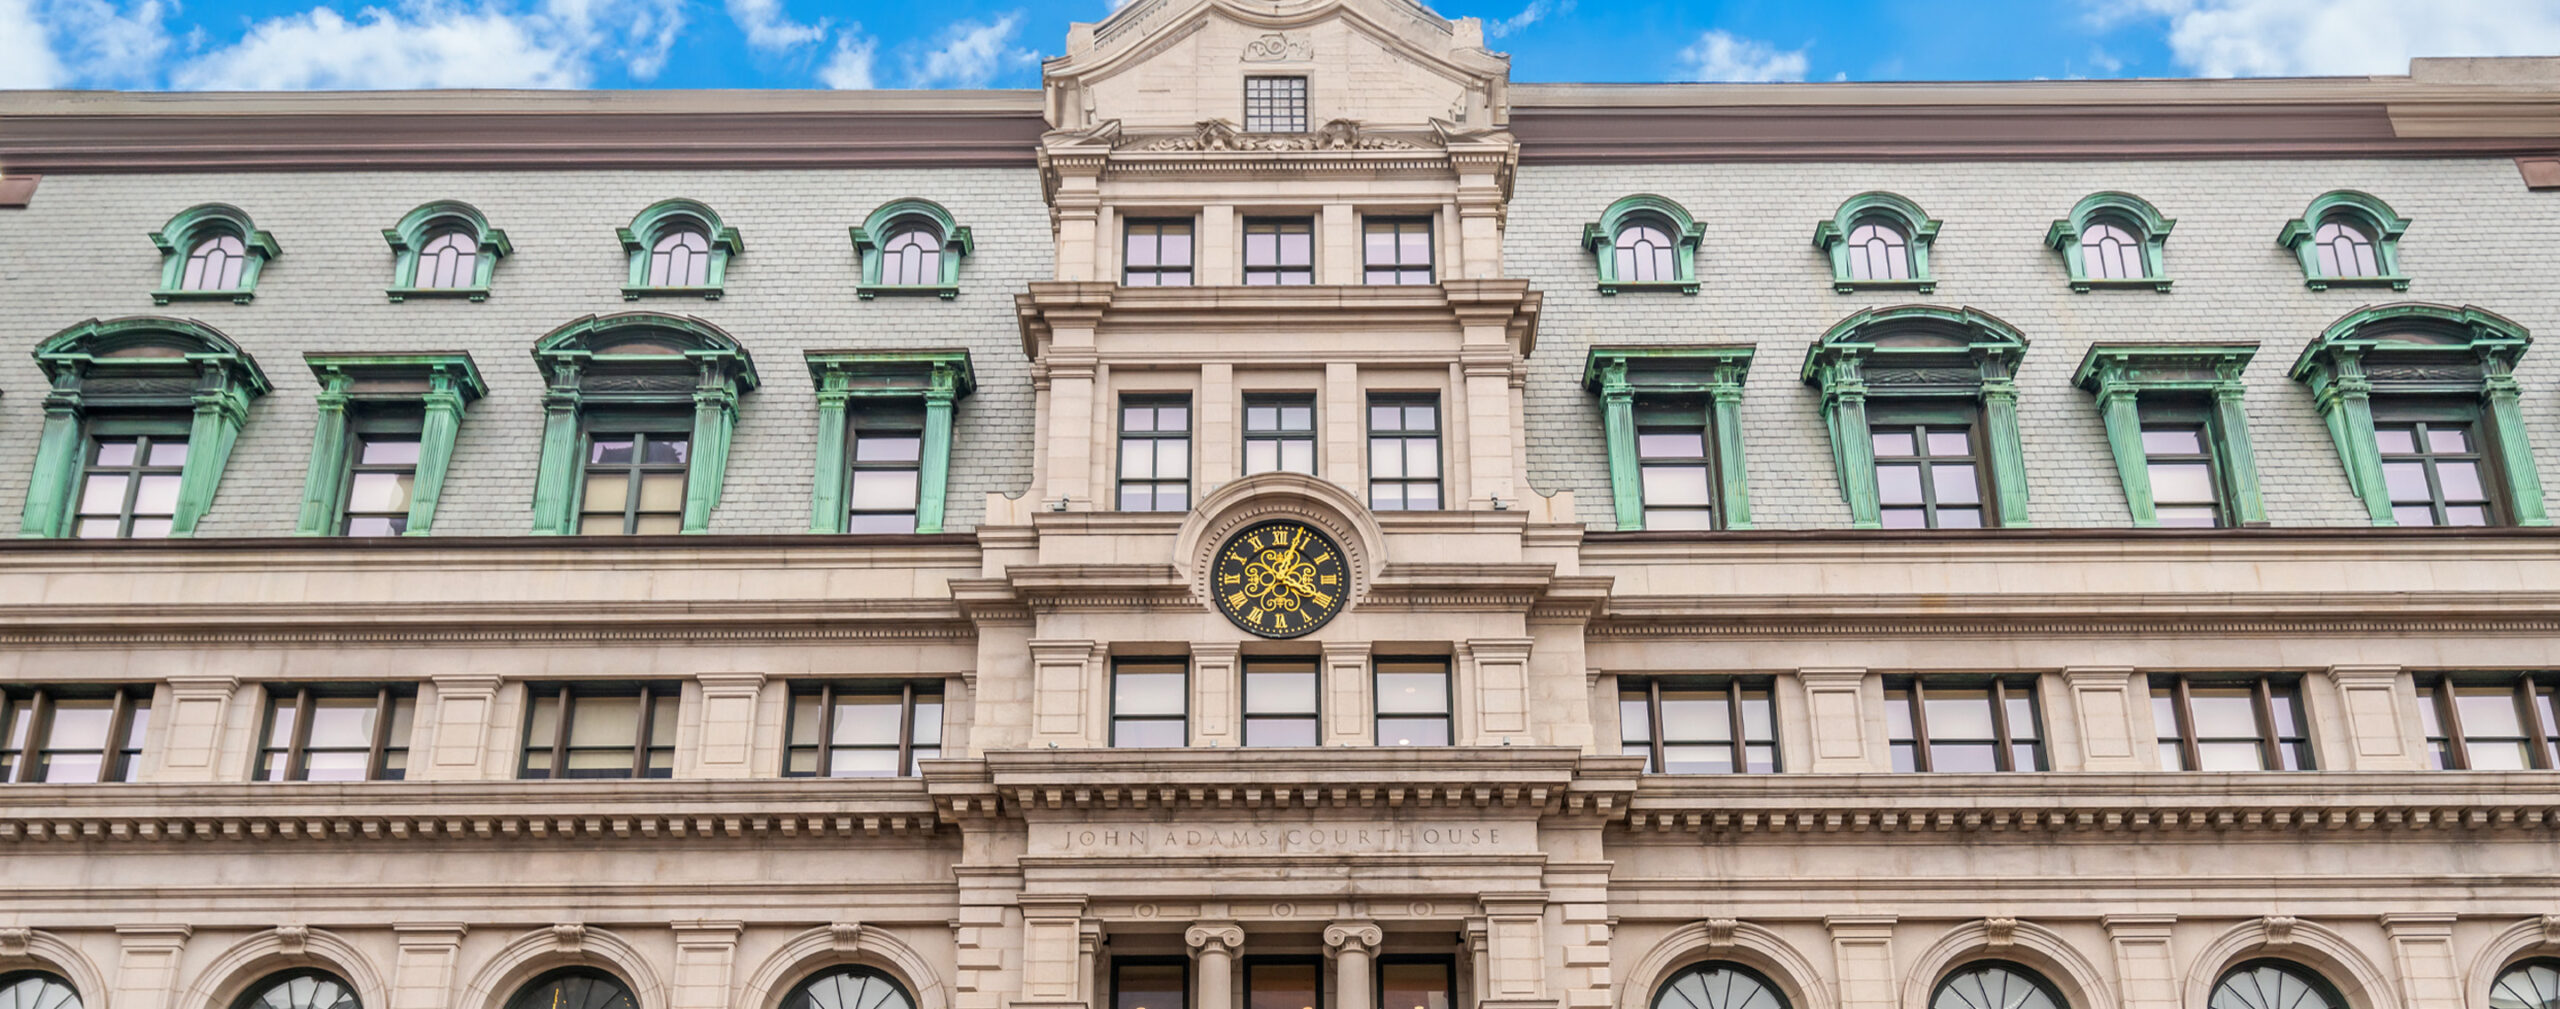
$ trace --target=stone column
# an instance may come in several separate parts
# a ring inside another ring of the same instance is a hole
[[[1087,981],[1081,971],[1085,897],[1069,895],[1044,896],[1019,896],[1023,932],[1021,999],[1015,1004],[1051,1007],[1085,1007]]]
[[[1195,447],[1196,463],[1194,501],[1206,496],[1218,487],[1239,477],[1242,466],[1233,365],[1226,363],[1205,363],[1200,366],[1200,390],[1195,402],[1193,429],[1196,434]]]
[[[448,1009],[452,1004],[459,945],[467,929],[462,923],[432,923],[428,924],[397,924],[393,926],[398,948],[391,981],[390,1009]]]
[[[726,1009],[730,1002],[731,978],[737,943],[744,923],[736,921],[691,921],[673,923],[676,940],[676,954],[670,984],[670,1009]]]
[[[114,991],[112,1003],[121,1009],[169,1009],[177,983],[177,970],[179,958],[192,931],[188,925],[131,925],[115,927],[122,947],[112,984]]]
[[[1382,940],[1382,931],[1375,923],[1364,921],[1336,921],[1322,932],[1327,954],[1336,962],[1336,977],[1334,1009],[1371,1009],[1372,983],[1372,960]]]
[[[2113,947],[2122,1009],[2180,1009],[2179,978],[2170,943],[2176,918],[2166,915],[2108,915],[2101,920]]]
[[[2402,1006],[2406,1009],[2463,1009],[2463,975],[2450,942],[2455,916],[2448,914],[2384,914],[2381,919],[2392,945],[2396,969],[2402,988]]]
[[[742,778],[754,776],[752,761],[757,702],[766,677],[760,673],[697,675],[702,697],[697,774],[705,778]]]
[[[1318,417],[1322,432],[1320,471],[1326,479],[1362,500],[1367,500],[1367,491],[1361,480],[1365,455],[1365,408],[1358,385],[1358,364],[1348,362],[1328,362],[1325,367],[1324,387]]]
[[[1895,916],[1832,916],[1824,919],[1833,939],[1839,989],[1838,1009],[1897,1009],[1899,980],[1890,943],[1896,920]]]
[[[1234,958],[1244,939],[1242,928],[1233,922],[1197,922],[1185,932],[1185,942],[1191,949],[1196,962],[1194,973],[1196,989],[1191,1009],[1232,1009]]]
[[[1547,901],[1543,893],[1487,894],[1482,897],[1486,923],[1485,988],[1479,994],[1480,1003],[1518,1003],[1543,999],[1546,959],[1543,925]]]
[[[1478,638],[1466,640],[1459,650],[1461,706],[1472,708],[1472,717],[1461,715],[1460,726],[1472,726],[1473,732],[1457,741],[1478,745],[1533,744],[1538,741],[1530,734],[1528,659],[1534,640],[1526,638]]]
[[[1087,730],[1101,725],[1099,712],[1089,713],[1088,698],[1107,697],[1108,683],[1099,682],[1095,674],[1102,646],[1090,640],[1034,640],[1029,643],[1033,663],[1032,730],[1033,746],[1045,742],[1068,746],[1084,746],[1100,741]]]

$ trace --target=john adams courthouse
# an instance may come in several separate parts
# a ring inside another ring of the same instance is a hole
[[[0,498],[18,533],[0,552],[0,1009],[2555,1009],[2560,989],[2560,364],[2560,179],[2560,59],[2417,60],[2403,76],[2288,80],[1746,85],[1517,84],[1481,29],[1405,0],[1139,0],[1068,32],[1038,91],[0,95]]]

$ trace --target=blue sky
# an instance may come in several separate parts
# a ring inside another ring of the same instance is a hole
[[[792,0],[0,0],[0,87],[239,89],[458,87],[748,88],[1037,86],[1039,58],[1058,54],[1068,22],[1107,17],[1112,0],[970,0],[853,4]],[[1524,0],[1440,0],[1441,14],[1483,18],[1493,48],[1513,54],[1515,79],[1531,81],[1798,80],[1916,80],[2401,73],[2411,55],[2560,54],[2560,0]]]

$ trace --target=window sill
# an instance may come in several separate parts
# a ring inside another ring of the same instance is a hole
[[[1846,294],[1862,291],[1912,291],[1925,294],[1934,292],[1935,278],[1915,278],[1898,280],[1857,280],[1835,279],[1834,284],[1835,293]]]
[[[164,289],[151,292],[154,304],[165,305],[174,301],[195,302],[230,301],[236,304],[248,304],[254,295],[253,289],[221,290],[172,290]]]
[[[625,300],[637,300],[643,297],[699,297],[705,300],[720,300],[724,292],[722,286],[627,286],[621,289]]]
[[[2150,289],[2160,293],[2170,293],[2173,281],[2168,278],[2133,278],[2113,279],[2075,278],[2070,282],[2071,290],[2080,293],[2087,293],[2096,290],[2135,290]]]
[[[1602,281],[1597,288],[1602,295],[1614,295],[1622,293],[1676,292],[1685,295],[1696,295],[1701,288],[1697,281],[1643,282],[1624,282]]]
[[[385,290],[390,303],[400,303],[412,298],[439,299],[466,299],[471,302],[485,302],[490,294],[490,287],[421,288],[417,287],[393,287]]]
[[[934,296],[944,300],[954,300],[961,289],[956,285],[899,285],[870,284],[856,286],[857,296],[863,300],[871,300],[879,295],[906,296]]]
[[[2395,291],[2407,291],[2412,280],[2405,276],[2392,275],[2371,277],[2306,277],[2306,286],[2313,291],[2324,291],[2331,287],[2387,287]]]

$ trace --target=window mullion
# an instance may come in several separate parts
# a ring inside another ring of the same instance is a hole
[[[106,736],[101,745],[99,782],[121,782],[126,776],[124,750],[134,706],[132,695],[135,688],[119,686],[110,705],[110,715]]]
[[[559,711],[556,719],[551,776],[554,780],[567,778],[568,743],[572,726],[574,707],[573,690],[569,684],[564,683],[559,687],[558,702]]]
[[[1735,676],[1727,681],[1727,693],[1733,772],[1739,774],[1748,772],[1747,745],[1745,734],[1745,721],[1742,710],[1743,694],[1741,679]]]
[[[291,781],[304,780],[307,770],[307,749],[311,731],[312,713],[312,693],[309,686],[298,688],[295,694],[295,721],[293,731],[288,742],[287,763],[284,780]]]
[[[120,511],[119,538],[130,538],[138,505],[138,493],[154,438],[145,436],[136,439],[132,467],[126,472],[127,484],[123,502]]]
[[[649,750],[652,742],[651,733],[654,721],[653,714],[653,691],[649,685],[643,684],[639,689],[638,719],[640,723],[635,727],[631,777],[636,780],[646,778],[648,769],[647,763]]]
[[[1665,722],[1662,716],[1661,681],[1657,678],[1647,681],[1648,697],[1647,708],[1650,730],[1653,766],[1656,773],[1668,773],[1666,747],[1664,743]]]
[[[2190,687],[2187,677],[2180,675],[2173,680],[2173,695],[2178,734],[2186,769],[2190,771],[2202,771],[2201,750],[2194,719]]]
[[[2471,770],[2471,762],[2468,752],[2467,738],[2461,723],[2457,693],[2451,675],[2438,678],[2433,694],[2448,740],[2448,761],[2451,770]]]
[[[914,683],[910,681],[902,684],[900,724],[898,729],[897,752],[897,776],[905,776],[911,773],[912,741],[915,722],[915,707],[916,693]]]
[[[19,784],[39,781],[37,765],[42,759],[50,729],[53,703],[52,693],[48,688],[38,687],[33,692],[29,713],[29,730],[20,753],[17,778]]]
[[[1914,766],[1916,771],[1928,772],[1933,770],[1926,716],[1925,691],[1921,680],[1915,676],[1910,683],[1908,700],[1914,734]]]
[[[2531,673],[2519,677],[2516,692],[2516,701],[2522,708],[2522,716],[2533,748],[2529,765],[2536,769],[2551,769],[2552,761],[2549,749],[2549,728],[2544,725],[2542,712],[2537,702],[2536,684]]]
[[[390,686],[384,685],[378,691],[376,700],[374,730],[370,740],[365,780],[378,780],[384,775],[387,748],[397,700]]]
[[[2270,677],[2260,676],[2255,681],[2255,705],[2259,730],[2265,745],[2262,762],[2266,770],[2283,770],[2282,740],[2277,731],[2273,718],[2273,702]]]
[[[814,777],[830,777],[832,770],[833,730],[835,698],[832,682],[821,685],[820,695],[818,737],[818,762]]]
[[[2012,742],[2012,732],[2007,720],[2007,690],[2005,681],[1995,678],[1992,682],[1991,699],[1995,746],[1995,768],[2000,771],[2016,771]]]

